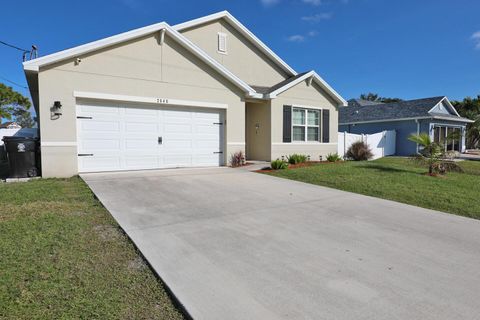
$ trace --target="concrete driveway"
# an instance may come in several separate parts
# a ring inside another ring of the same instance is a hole
[[[135,243],[155,270],[194,319],[436,319],[480,319],[480,221],[460,217],[388,201],[235,169],[215,168],[133,172],[100,174],[83,174],[83,178]]]

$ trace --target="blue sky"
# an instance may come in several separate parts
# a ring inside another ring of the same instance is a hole
[[[383,96],[398,97],[407,99],[441,95],[448,95],[452,100],[480,94],[480,0],[250,0],[246,1],[220,0],[197,1],[193,0],[84,0],[80,2],[50,0],[38,1],[8,1],[2,4],[3,15],[0,21],[0,40],[26,48],[33,44],[38,45],[40,56],[139,27],[162,21],[174,24],[222,10],[228,10],[298,72],[314,69],[343,96],[348,99],[365,92],[376,92]],[[26,86],[21,64],[21,52],[0,45],[0,81],[10,80]],[[21,92],[26,93],[26,89],[14,87]]]

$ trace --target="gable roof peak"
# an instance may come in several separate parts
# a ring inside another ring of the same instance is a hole
[[[222,11],[198,18],[174,25],[173,24],[172,28],[180,32],[184,30],[188,29],[211,22],[216,20],[223,19],[227,21],[231,25],[242,35],[250,41],[250,42],[288,74],[292,76],[297,75],[297,72],[292,68],[276,54],[247,28],[231,14],[227,10]]]
[[[309,81],[314,81],[334,99],[339,105],[343,106],[347,106],[347,102],[324,80],[313,70],[301,73],[284,80],[270,88],[265,95],[267,98],[272,99],[276,98],[278,95],[305,80],[310,79]]]

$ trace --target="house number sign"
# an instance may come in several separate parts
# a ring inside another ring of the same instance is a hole
[[[157,103],[162,104],[168,104],[168,99],[164,98],[157,98]]]

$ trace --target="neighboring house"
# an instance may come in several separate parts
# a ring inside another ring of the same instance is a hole
[[[227,164],[232,153],[243,150],[250,160],[269,160],[293,153],[305,153],[315,159],[337,151],[338,106],[346,106],[346,101],[337,93],[314,71],[297,73],[231,15],[226,11],[172,26],[164,22],[141,28],[25,62],[24,68],[39,122],[42,156],[42,172],[45,177],[69,176],[82,172],[143,169],[190,166],[217,166]]]
[[[348,107],[339,108],[339,131],[360,134],[371,134],[386,130],[396,130],[396,155],[409,156],[418,153],[418,145],[408,140],[409,135],[424,132],[428,133],[432,140],[443,146],[445,150],[465,152],[465,133],[466,125],[474,121],[461,117],[450,102],[446,96],[387,103],[382,103],[360,100],[350,100]],[[447,137],[458,136],[458,139],[447,139]]]
[[[20,129],[22,128],[18,123],[14,122],[5,122],[0,124],[0,129]]]

